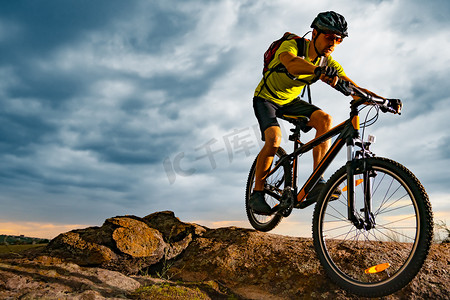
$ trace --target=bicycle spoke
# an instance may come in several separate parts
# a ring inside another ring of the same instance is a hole
[[[335,208],[331,206],[330,208],[334,209],[332,210],[339,214],[342,218],[343,220],[347,220],[347,218],[343,213],[339,211]],[[327,213],[327,214],[336,218],[339,219],[339,218],[334,216],[330,213]]]
[[[377,214],[380,215],[385,214],[398,210],[403,209],[409,207],[413,207],[413,205],[412,204],[408,204],[406,205],[394,208],[390,210],[387,210],[386,212],[386,210],[379,213]]]
[[[390,222],[391,223],[387,223],[383,225],[377,225],[380,226],[386,226],[392,224],[401,222],[408,219],[415,218],[415,215],[410,215],[412,216],[408,216],[398,220]]]
[[[383,175],[381,179],[380,179],[378,184],[376,188],[374,189],[372,185],[372,197],[375,194],[383,181],[385,176],[387,175],[383,173]],[[373,185],[375,185],[375,180],[373,180]],[[376,176],[375,178],[377,178]]]
[[[327,230],[324,230],[324,232],[328,232],[332,231],[337,230],[351,226],[353,225],[349,222],[348,224],[337,227],[332,228]],[[338,237],[342,235],[340,235],[338,236],[333,236],[333,238],[337,238]]]
[[[386,204],[398,190],[399,188],[400,190],[400,185],[391,195],[391,196],[384,200],[382,204],[382,206],[381,204],[377,212],[375,213],[377,213],[383,208],[384,204]],[[394,203],[389,205],[388,207],[394,204],[395,202]],[[401,199],[397,200],[398,201]]]

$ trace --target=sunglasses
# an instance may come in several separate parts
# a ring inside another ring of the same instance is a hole
[[[339,44],[343,41],[343,37],[340,36],[332,33],[323,33],[324,37],[329,41],[333,41],[337,43],[335,44]]]

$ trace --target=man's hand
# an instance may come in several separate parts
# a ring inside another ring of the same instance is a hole
[[[338,75],[338,71],[333,67],[328,66],[324,66],[322,67],[317,67],[314,71],[314,73],[316,77],[316,79],[319,79],[328,84],[334,87],[337,83],[339,79]]]
[[[381,106],[380,109],[384,112],[390,111],[396,114],[401,114],[402,105],[402,101],[399,99],[385,99],[388,101],[386,105],[386,107]]]

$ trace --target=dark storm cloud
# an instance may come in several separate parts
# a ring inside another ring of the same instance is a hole
[[[31,145],[37,143],[41,143],[45,141],[45,138],[56,133],[57,129],[55,125],[41,118],[41,117],[25,115],[4,112],[0,114],[0,153],[12,153],[19,156],[29,155],[32,150],[28,147]]]
[[[5,89],[6,96],[10,98],[37,98],[43,104],[53,109],[57,109],[73,97],[82,94],[90,78],[83,78],[83,74],[66,74],[57,70],[50,70],[48,71],[40,70],[38,66],[34,66],[32,63],[28,65],[16,70],[15,76],[20,77],[20,83]]]
[[[125,37],[131,46],[138,52],[157,52],[164,51],[168,40],[179,40],[188,31],[192,30],[195,23],[191,17],[181,12],[162,7],[158,7],[156,3],[146,10],[146,18],[149,23],[147,28],[143,28],[147,33],[142,37],[137,37],[132,34],[129,38]]]
[[[419,1],[400,1],[395,13],[395,18],[389,21],[393,28],[402,32],[415,35],[420,43],[420,36],[417,34],[430,34],[434,31],[443,29],[443,27],[447,27],[450,22],[449,16],[450,12],[450,8],[447,0],[435,0],[427,2]]]
[[[155,134],[150,135],[146,134],[145,130],[132,130],[113,125],[103,129],[100,128],[103,137],[96,140],[81,140],[75,147],[75,149],[84,150],[89,150],[97,153],[100,161],[104,161],[122,165],[133,164],[157,164],[161,162],[166,155],[172,151],[177,137],[176,135],[170,135],[170,140],[167,133]]]
[[[113,38],[114,34],[110,28],[117,28],[117,23],[128,21],[130,12],[135,12],[137,2],[107,1],[100,1],[93,3],[89,1],[46,1],[42,2],[16,1],[5,4],[0,12],[0,22],[17,24],[19,34],[7,40],[7,46],[0,49],[0,67],[9,68],[17,81],[3,88],[3,95],[10,99],[35,100],[44,108],[36,112],[30,107],[25,115],[15,114],[7,114],[4,109],[0,114],[2,125],[2,150],[7,152],[20,148],[25,150],[26,143],[43,143],[42,137],[52,135],[56,141],[62,125],[71,114],[71,102],[79,101],[79,97],[85,97],[92,83],[100,79],[130,79],[129,75],[117,71],[114,75],[107,69],[90,66],[86,69],[80,68],[75,72],[69,72],[56,68],[43,67],[38,61],[52,62],[55,51],[62,47],[69,47],[82,41],[91,32],[102,32],[106,36]],[[171,149],[170,142],[162,133],[147,136],[147,142],[140,142],[139,137],[145,135],[145,130],[127,129],[112,121],[101,128],[83,128],[82,124],[72,129],[80,131],[100,130],[102,139],[94,141],[81,140],[75,149],[88,149],[99,153],[104,160],[120,163],[155,163],[161,159],[156,153],[165,153]],[[167,41],[177,39],[196,22],[177,11],[161,11],[168,9],[155,5],[144,6],[147,13],[148,28],[143,29],[146,34],[139,36],[130,28],[121,33],[123,43],[132,51],[156,54],[164,48]],[[176,106],[166,105],[160,108],[160,118],[177,119],[180,107],[193,104],[199,96],[206,92],[216,77],[221,76],[222,72],[217,72],[213,77],[213,70],[218,69],[216,65],[199,67],[207,70],[197,79],[188,79],[171,75],[157,76],[151,79],[134,78],[139,90],[160,90],[168,92],[164,102],[177,104]],[[124,102],[119,108],[131,119],[133,113],[146,106],[136,93],[133,99]],[[56,119],[53,123],[47,121],[47,113],[52,113]],[[202,81],[202,86],[195,83]]]
[[[450,71],[447,69],[440,70],[436,69],[432,77],[429,76],[429,73],[416,72],[412,74],[408,74],[408,78],[412,84],[407,94],[403,99],[404,103],[404,113],[402,117],[406,120],[412,118],[416,118],[420,116],[429,116],[431,123],[441,122],[437,119],[435,120],[430,116],[439,111],[447,109],[449,98],[448,89],[446,88]]]
[[[8,47],[2,47],[1,54],[1,60],[14,59],[19,61],[30,56],[45,55],[59,45],[71,42],[75,39],[81,38],[90,30],[106,27],[113,21],[126,15],[136,2],[132,1],[113,1],[101,0],[93,2],[86,0],[82,0],[78,1],[74,0],[64,1],[50,0],[40,1],[26,1],[19,0],[3,2],[0,12],[0,20],[13,23],[18,25],[20,34],[16,35],[8,40]]]
[[[213,63],[205,63],[201,55],[196,54],[192,54],[192,58],[197,62],[193,67],[193,70],[201,70],[200,74],[193,77],[184,78],[183,76],[166,75],[164,76],[157,76],[148,81],[146,85],[147,88],[154,90],[162,89],[168,91],[168,103],[179,103],[181,108],[184,105],[194,105],[201,100],[200,97],[209,91],[214,83],[223,78],[224,75],[232,69],[234,64],[239,63],[234,51],[229,51],[220,55],[220,60]]]
[[[445,159],[448,160],[450,160],[450,134],[447,130],[447,134],[442,138],[438,141],[436,147],[440,156]],[[448,183],[448,179],[443,182],[443,184],[444,184]],[[449,174],[448,171],[447,174]]]
[[[3,108],[0,112],[0,157],[3,162],[0,174],[3,184],[18,185],[36,183],[47,191],[62,194],[66,188],[75,187],[88,190],[99,188],[114,191],[126,191],[130,189],[132,179],[118,179],[114,176],[107,176],[108,171],[99,171],[100,167],[85,162],[75,153],[89,151],[94,163],[106,162],[120,165],[135,164],[155,164],[163,160],[163,154],[173,149],[167,132],[151,134],[144,128],[130,128],[125,125],[132,121],[139,110],[149,106],[136,94],[132,99],[124,101],[110,113],[122,112],[123,116],[114,120],[93,122],[98,116],[87,117],[88,123],[76,118],[80,110],[92,110],[84,99],[92,99],[91,104],[96,102],[95,96],[90,96],[92,85],[99,80],[129,80],[129,74],[113,73],[107,68],[86,64],[74,70],[66,70],[53,63],[60,48],[76,47],[81,43],[89,43],[86,37],[98,31],[107,37],[103,44],[114,37],[114,31],[118,22],[127,22],[139,2],[133,1],[63,1],[16,1],[3,3],[0,12],[0,24],[5,24],[16,30],[14,35],[0,35],[0,69],[3,83],[0,87]],[[152,26],[144,38],[135,36],[133,30],[123,33],[123,39],[133,52],[154,52],[160,50],[168,36],[176,37],[181,28],[188,26],[177,13],[165,14],[156,6],[149,7]],[[168,76],[153,87],[165,90],[173,79]],[[191,88],[191,83],[186,85],[187,95],[196,96],[200,91]],[[143,85],[135,76],[139,93],[153,86]],[[76,135],[76,140],[67,145],[65,139],[66,135]],[[86,137],[93,132],[99,137],[95,140]],[[46,156],[53,157],[54,161],[67,160],[59,165]],[[60,151],[71,147],[71,153]]]

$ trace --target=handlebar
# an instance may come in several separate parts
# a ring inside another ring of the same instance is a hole
[[[339,79],[337,84],[333,87],[337,90],[347,96],[355,96],[361,98],[357,101],[356,106],[369,103],[375,104],[380,107],[381,111],[386,112],[390,112],[396,114],[400,114],[402,104],[400,99],[388,99],[384,98],[368,93],[362,89],[356,86],[350,82],[342,79]],[[397,108],[392,107],[397,105]]]

